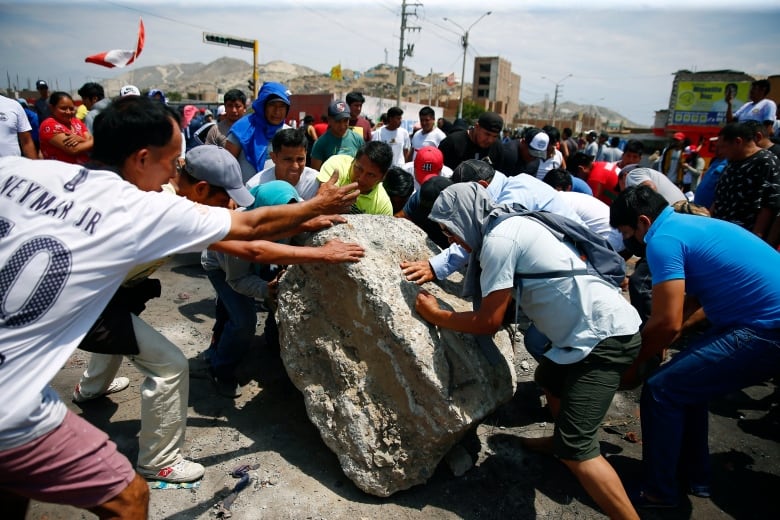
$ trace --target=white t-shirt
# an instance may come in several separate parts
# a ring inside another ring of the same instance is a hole
[[[562,164],[563,160],[563,156],[560,151],[556,149],[553,157],[552,157],[540,162],[536,175],[536,179],[543,180],[547,173],[553,169],[560,168]]]
[[[384,126],[372,133],[372,141],[381,141],[387,143],[393,149],[393,165],[403,166],[406,161],[403,151],[411,148],[411,141],[407,130],[402,127],[393,130],[389,130]]]
[[[8,276],[0,279],[0,343],[0,393],[6,397],[0,403],[0,450],[22,445],[56,428],[65,416],[66,408],[49,383],[81,341],[133,266],[180,252],[195,252],[224,237],[230,231],[231,217],[227,209],[203,206],[171,194],[143,192],[110,171],[88,171],[82,167],[54,161],[37,161],[9,157],[0,159],[0,238],[3,244],[0,254],[0,267]]]
[[[30,132],[32,128],[21,104],[15,100],[0,95],[0,157],[11,156],[22,156],[17,134],[25,132]]]
[[[305,200],[309,200],[315,197],[320,186],[320,182],[317,179],[318,171],[309,167],[305,167],[300,177],[298,183],[294,186],[300,197]],[[275,166],[271,166],[255,175],[246,182],[246,187],[250,189],[259,185],[272,181],[277,180],[275,173]]]
[[[413,160],[418,150],[426,146],[432,146],[438,148],[439,143],[447,136],[441,129],[435,126],[430,133],[425,134],[421,129],[412,136],[411,141],[414,152],[412,159]]]
[[[609,206],[600,200],[590,195],[571,191],[562,191],[557,193],[577,214],[586,226],[592,231],[608,241],[617,252],[622,251],[624,247],[622,235],[620,231],[610,226],[610,210]]]
[[[687,200],[682,191],[666,176],[656,170],[648,168],[635,168],[628,173],[625,179],[625,183],[626,187],[638,186],[647,181],[651,181],[655,186],[657,192],[665,198],[670,205],[681,200]]]
[[[741,106],[733,115],[736,120],[742,122],[749,120],[753,120],[761,122],[769,120],[775,121],[776,119],[777,106],[773,100],[765,98],[756,103],[750,101]]]
[[[609,337],[632,334],[638,332],[641,321],[636,311],[615,287],[597,276],[585,274],[558,278],[522,279],[519,304],[525,314],[552,343],[552,348],[544,355],[558,364],[570,364],[582,360],[601,341]],[[480,280],[483,297],[495,291],[514,287],[514,273],[538,273],[584,269],[585,265],[576,252],[558,239],[542,225],[528,218],[517,217],[504,220],[485,236],[479,259],[482,270]]]

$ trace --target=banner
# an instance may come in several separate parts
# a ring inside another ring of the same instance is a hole
[[[677,85],[677,95],[672,104],[673,108],[669,124],[678,125],[696,125],[701,126],[718,125],[724,123],[727,106],[725,99],[727,90],[733,94],[732,111],[736,112],[739,107],[749,100],[749,92],[751,83],[747,81],[739,82],[705,81],[680,81]]]

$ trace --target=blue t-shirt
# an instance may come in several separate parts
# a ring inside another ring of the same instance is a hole
[[[675,213],[671,207],[665,209],[652,224],[645,238],[647,246],[647,257],[654,285],[671,280],[684,279],[686,293],[697,298],[701,304],[708,319],[717,327],[744,326],[762,329],[780,328],[780,254],[755,235],[732,223],[705,217]]]
[[[590,186],[583,180],[576,176],[572,175],[572,191],[589,195],[593,196],[593,192]]]
[[[709,167],[702,178],[696,190],[693,203],[708,208],[714,203],[715,191],[718,181],[726,166],[728,161],[724,158],[714,158],[711,162]]]

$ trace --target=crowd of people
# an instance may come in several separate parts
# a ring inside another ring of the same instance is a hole
[[[418,111],[419,129],[411,134],[401,125],[403,109],[393,106],[375,126],[362,115],[363,95],[357,91],[330,103],[320,123],[307,115],[300,125],[289,125],[290,94],[282,83],[265,82],[247,112],[247,96],[241,90],[228,90],[216,115],[189,104],[174,111],[158,89],[144,95],[130,84],[112,101],[97,83],[86,83],[78,92],[86,109],[79,114],[70,95],[37,82],[41,97],[34,106],[0,97],[6,137],[0,145],[0,234],[4,241],[0,287],[0,388],[17,398],[0,404],[0,494],[13,515],[23,515],[30,499],[76,505],[103,517],[144,518],[148,507],[147,479],[181,483],[202,479],[206,468],[183,457],[190,369],[180,349],[141,319],[146,302],[160,294],[160,284],[149,276],[176,252],[202,251],[202,265],[217,295],[212,339],[199,358],[217,393],[229,399],[242,395],[235,372],[256,333],[258,305],[274,311],[279,278],[286,265],[309,262],[359,262],[362,246],[333,240],[320,247],[305,247],[294,237],[343,222],[342,213],[359,213],[409,219],[442,249],[438,255],[400,264],[401,276],[420,285],[464,271],[463,295],[473,300],[473,312],[443,310],[433,296],[421,288],[413,312],[434,325],[477,335],[493,334],[508,321],[526,323],[525,346],[539,363],[535,376],[556,423],[552,437],[522,440],[528,448],[555,455],[570,469],[597,504],[612,518],[638,518],[635,507],[676,507],[683,492],[710,496],[706,405],[711,398],[775,377],[780,367],[780,163],[763,97],[754,109],[737,110],[715,140],[716,155],[707,168],[701,150],[676,133],[654,162],[645,161],[642,142],[590,131],[577,140],[570,128],[542,127],[509,132],[499,114],[484,111],[474,122],[437,120],[431,106]],[[116,374],[125,356],[143,375],[138,459],[134,469],[105,434],[67,409],[48,383],[76,347],[93,354],[70,399],[79,403],[127,389],[129,380]],[[629,492],[599,449],[596,434],[617,389],[642,385],[643,475],[637,490]],[[278,341],[273,311],[264,326],[267,342]],[[679,354],[668,354],[681,337],[687,340]],[[633,273],[625,280],[626,261],[634,259]],[[13,286],[31,293],[10,299]],[[49,262],[32,262],[41,253]]]

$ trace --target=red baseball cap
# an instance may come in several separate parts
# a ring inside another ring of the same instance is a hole
[[[439,175],[443,167],[443,154],[439,149],[433,146],[426,146],[417,151],[414,161],[414,171],[416,180],[421,185],[431,178]]]
[[[685,134],[681,132],[676,132],[678,133],[673,134],[673,139],[682,141],[683,140],[686,138]]]

